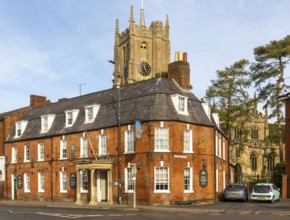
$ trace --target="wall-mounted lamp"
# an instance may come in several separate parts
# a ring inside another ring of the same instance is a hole
[[[143,165],[140,161],[137,166],[139,169],[143,167]]]
[[[204,158],[202,161],[202,168],[205,169],[207,168],[207,164]]]

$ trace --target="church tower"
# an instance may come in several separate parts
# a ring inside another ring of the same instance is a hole
[[[113,86],[116,86],[121,79],[121,85],[129,84],[145,80],[156,77],[157,74],[164,72],[168,72],[168,65],[170,61],[170,51],[169,28],[169,20],[167,15],[165,25],[164,27],[162,21],[153,21],[148,28],[145,24],[145,17],[142,3],[140,14],[139,24],[136,24],[134,18],[133,7],[130,8],[129,28],[120,34],[118,20],[116,20],[114,54],[114,63]]]

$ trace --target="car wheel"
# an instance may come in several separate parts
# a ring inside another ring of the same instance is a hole
[[[275,199],[273,195],[271,202],[273,205],[275,201]]]

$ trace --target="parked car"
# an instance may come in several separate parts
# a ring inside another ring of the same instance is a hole
[[[254,186],[253,191],[251,195],[251,201],[268,201],[272,203],[273,203],[280,200],[280,189],[278,189],[276,185],[272,183],[259,183]]]
[[[248,197],[248,189],[245,184],[230,184],[224,189],[223,196],[223,200],[238,200],[247,201]]]

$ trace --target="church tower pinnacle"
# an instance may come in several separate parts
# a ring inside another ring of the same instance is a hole
[[[143,0],[142,0],[140,14],[139,26],[145,26],[145,20],[144,9]]]

